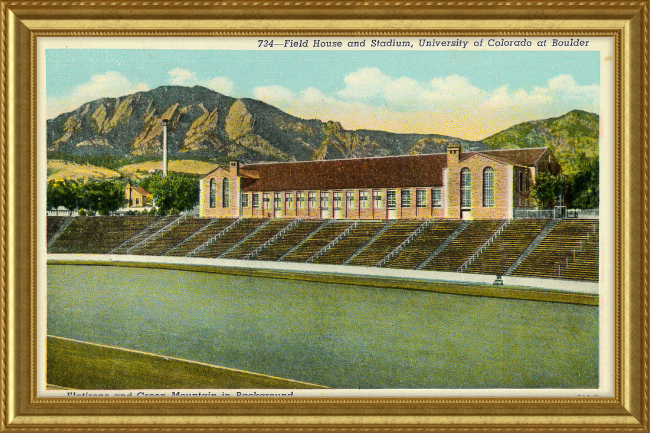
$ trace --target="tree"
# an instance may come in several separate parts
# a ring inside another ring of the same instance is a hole
[[[48,182],[47,190],[46,205],[48,210],[62,206],[63,206],[70,210],[75,209],[83,205],[80,201],[82,190],[82,186],[75,181],[71,181],[67,180],[63,181],[56,181],[52,180]]]
[[[543,209],[548,209],[552,208],[556,205],[558,196],[562,195],[565,199],[571,194],[571,180],[567,177],[563,175],[555,176],[546,172],[541,172],[536,176],[535,183],[531,189],[531,197],[536,206]]]
[[[571,206],[575,208],[584,209],[593,209],[599,207],[599,161],[598,157],[592,158],[588,158],[583,155],[579,162],[579,169],[574,175],[572,180],[573,188],[573,194]]]
[[[199,192],[198,182],[194,178],[178,173],[169,173],[165,178],[159,175],[155,175],[149,178],[147,182],[142,182],[148,186],[147,188],[152,195],[156,205],[160,211],[166,213],[172,209],[176,209],[180,211],[192,208],[198,200]]]
[[[107,181],[93,181],[84,184],[82,197],[86,208],[97,212],[101,215],[105,215],[112,211],[116,210],[125,204],[125,192],[122,183]]]

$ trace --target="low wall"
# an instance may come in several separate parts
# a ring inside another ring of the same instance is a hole
[[[326,276],[351,280],[353,281],[341,281],[362,284],[359,279],[383,280],[385,286],[391,286],[391,283],[406,282],[417,287],[417,283],[443,283],[485,285],[490,294],[501,289],[496,286],[492,286],[497,276],[465,273],[407,270],[383,268],[331,265],[323,265],[302,263],[201,258],[185,257],[143,256],[130,255],[48,254],[48,263],[86,263],[101,262],[118,265],[155,265],[183,269],[190,266],[202,267],[237,270],[253,270],[271,277],[275,274],[290,274],[300,276]],[[503,286],[516,286],[533,290],[541,290],[598,296],[598,283],[569,280],[530,278],[503,276]],[[395,284],[396,287],[407,288],[405,284]]]

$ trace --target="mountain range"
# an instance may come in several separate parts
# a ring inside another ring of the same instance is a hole
[[[162,120],[168,120],[168,146],[170,157],[188,159],[238,160],[243,163],[347,158],[444,152],[448,144],[461,144],[464,150],[482,150],[502,148],[550,146],[555,150],[561,163],[566,159],[567,169],[576,155],[598,156],[598,115],[576,110],[558,118],[522,123],[478,142],[434,134],[404,134],[366,130],[345,130],[339,122],[297,118],[261,101],[246,98],[236,99],[202,87],[164,86],[145,92],[139,92],[118,98],[105,98],[86,103],[74,110],[47,121],[47,153],[64,159],[92,155],[104,155],[108,157],[153,159],[161,156]]]

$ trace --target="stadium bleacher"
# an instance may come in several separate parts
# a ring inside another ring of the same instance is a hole
[[[598,220],[578,219],[574,220],[565,219],[555,226],[542,241],[522,262],[513,272],[514,276],[546,278],[564,278],[583,279],[591,281],[598,281],[598,234],[599,224]],[[590,272],[583,272],[582,269],[588,265],[594,269]]]
[[[355,223],[348,221],[335,221],[329,223],[296,249],[281,260],[285,261],[300,262],[305,262],[320,250],[331,242],[346,229]]]
[[[49,244],[52,239],[62,226],[69,217],[65,216],[48,216],[47,219],[46,234],[47,232],[47,244]]]
[[[225,218],[221,219],[212,219],[205,225],[203,229],[200,229],[184,241],[168,251],[163,255],[168,256],[175,256],[179,257],[186,256],[198,247],[220,233],[236,221],[234,218]]]
[[[485,243],[504,222],[503,220],[474,220],[448,245],[421,269],[448,272],[456,272],[461,265],[475,253],[477,249]]]
[[[76,217],[72,221],[52,244],[48,248],[49,253],[70,253],[103,254],[107,253],[142,231],[147,227],[156,223],[159,219],[158,217],[142,216],[131,217],[127,216],[122,217],[112,216],[101,216],[97,217]]]
[[[251,259],[258,260],[262,260],[275,261],[291,250],[296,245],[312,233],[325,222],[321,220],[301,220],[294,228],[279,239]]]
[[[348,264],[352,266],[374,266],[388,254],[392,251],[405,240],[423,223],[423,221],[403,220],[399,220],[394,222],[391,226],[355,257]]]
[[[361,221],[358,225],[353,228],[348,235],[319,257],[314,260],[313,263],[322,264],[342,264],[353,254],[367,242],[388,223],[385,222]]]
[[[69,217],[49,216],[47,220],[48,253],[108,254],[132,254],[178,256],[245,258],[260,260],[306,262],[348,229],[348,233],[329,249],[313,259],[313,263],[338,265],[375,266],[420,227],[424,221],[403,220],[394,222],[378,221],[262,219],[206,219],[172,216],[165,217],[145,216],[117,216]],[[553,220],[554,227],[548,220],[518,219],[510,221],[494,239],[463,272],[502,276],[506,270],[514,276],[595,281],[599,279],[599,220],[575,219]],[[505,221],[475,220],[470,222],[460,231],[462,220],[436,220],[430,222],[400,250],[383,263],[383,267],[399,269],[418,269],[455,272],[500,228]],[[251,258],[251,253],[290,225],[294,225]],[[515,268],[523,253],[538,242],[537,247]],[[459,232],[454,240],[449,237],[455,231]],[[551,229],[543,238],[538,235]],[[168,231],[159,233],[166,226]]]
[[[225,252],[230,248],[235,245],[259,226],[267,222],[267,219],[261,219],[249,218],[247,219],[241,219],[239,223],[226,233],[197,254],[196,257],[209,258],[216,258]]]
[[[502,275],[517,259],[533,241],[544,227],[548,224],[549,220],[537,219],[519,219],[517,220],[512,220],[496,238],[477,258],[464,272],[472,273]]]
[[[166,232],[151,241],[147,241],[139,247],[130,252],[131,254],[154,255],[162,255],[172,248],[179,244],[188,237],[190,236],[210,222],[210,219],[192,218],[186,218]]]
[[[290,219],[272,219],[263,227],[249,238],[240,243],[233,249],[223,256],[223,258],[236,259],[241,259],[245,258],[254,250],[265,242],[269,240],[280,232],[290,224],[294,220]]]
[[[178,218],[174,216],[167,216],[165,217],[154,217],[155,219],[148,225],[121,244],[109,252],[113,254],[125,254],[130,253],[130,249],[136,246]],[[131,217],[134,218],[148,218],[146,217]]]
[[[437,220],[428,225],[412,242],[386,262],[382,267],[405,269],[414,269],[423,262],[437,248],[460,226],[461,221],[457,220]]]

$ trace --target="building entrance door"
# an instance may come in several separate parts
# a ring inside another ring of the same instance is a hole
[[[461,220],[471,220],[471,209],[464,209],[462,210],[461,211]]]
[[[274,193],[274,201],[273,205],[274,211],[274,217],[277,218],[282,218],[283,216],[282,201],[282,197],[281,193]]]
[[[390,219],[397,219],[397,204],[396,191],[394,190],[388,190],[387,193],[387,218]]]
[[[328,219],[332,218],[332,209],[330,201],[330,195],[328,192],[324,192],[322,193],[321,194],[321,219]]]
[[[335,219],[339,219],[341,218],[342,210],[342,193],[339,191],[335,191],[333,194],[333,218]]]

